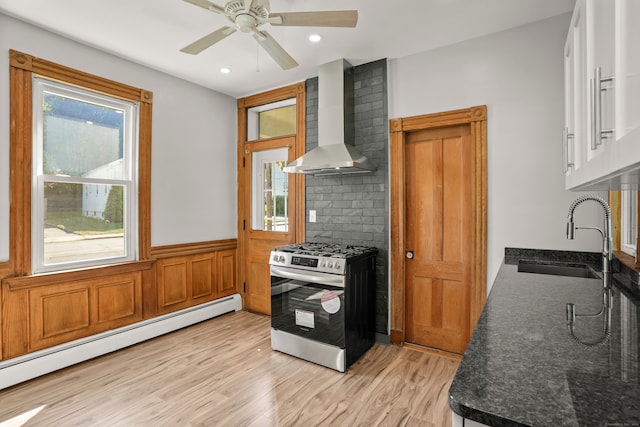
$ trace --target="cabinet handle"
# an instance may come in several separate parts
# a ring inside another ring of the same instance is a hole
[[[570,168],[574,167],[575,163],[573,157],[573,150],[570,150],[569,140],[573,141],[574,137],[574,133],[569,133],[567,126],[563,130],[562,144],[563,156],[563,172],[566,174]]]
[[[607,87],[603,86],[603,83],[613,83],[614,78],[610,77],[602,78],[601,73],[601,67],[596,67],[594,71],[593,88],[593,125],[592,127],[593,135],[591,147],[593,151],[600,145],[602,144],[602,139],[612,137],[615,133],[613,129],[602,129],[602,92],[608,90],[613,90],[613,84]]]

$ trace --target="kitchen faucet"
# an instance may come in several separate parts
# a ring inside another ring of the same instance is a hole
[[[603,277],[610,272],[610,262],[612,259],[613,254],[612,245],[613,247],[611,228],[611,211],[607,202],[597,196],[589,195],[585,195],[577,198],[571,205],[569,209],[567,224],[567,239],[574,240],[575,230],[582,229],[593,229],[598,231],[601,233],[603,241],[602,258],[602,269]],[[605,230],[595,227],[579,227],[574,225],[574,211],[578,205],[589,200],[599,203],[603,209],[605,214]]]
[[[603,240],[602,259],[603,301],[601,310],[597,313],[593,314],[576,314],[574,303],[566,303],[567,326],[570,336],[577,342],[586,346],[593,346],[605,344],[609,339],[610,335],[611,317],[611,312],[613,296],[613,291],[610,286],[610,263],[613,253],[612,247],[611,216],[611,211],[607,202],[600,198],[592,195],[585,195],[577,198],[571,205],[569,209],[567,224],[567,238],[573,241],[576,229],[594,229],[600,232]],[[605,230],[595,227],[579,227],[574,225],[574,212],[577,206],[584,202],[589,200],[593,201],[601,205],[605,214]],[[579,338],[575,333],[575,323],[577,317],[583,317],[594,318],[603,316],[603,330],[601,336],[594,340],[587,340]]]

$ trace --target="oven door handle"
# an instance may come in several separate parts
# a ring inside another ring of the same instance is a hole
[[[336,275],[310,272],[300,273],[284,267],[274,266],[273,265],[269,267],[271,275],[274,276],[289,279],[298,280],[333,286],[344,288],[345,286],[345,277],[340,275]]]

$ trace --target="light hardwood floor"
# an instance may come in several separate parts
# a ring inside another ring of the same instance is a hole
[[[458,364],[457,360],[405,348],[377,344],[344,374],[271,350],[269,334],[269,318],[245,312],[228,314],[4,390],[0,391],[0,426],[18,425],[33,426],[348,426],[449,426],[451,422],[447,400],[448,390]],[[28,422],[11,424],[11,418],[40,409]]]

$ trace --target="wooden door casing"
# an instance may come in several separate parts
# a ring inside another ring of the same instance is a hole
[[[390,158],[391,180],[390,208],[391,214],[391,252],[390,339],[392,344],[403,344],[406,340],[407,325],[405,323],[406,301],[406,278],[408,260],[406,256],[408,227],[406,221],[407,202],[405,192],[405,183],[408,135],[413,132],[462,125],[468,125],[471,150],[468,166],[472,184],[469,189],[470,216],[469,220],[471,232],[465,247],[468,252],[466,256],[471,260],[468,270],[469,284],[466,297],[468,314],[467,320],[469,332],[473,329],[486,299],[486,279],[487,199],[486,148],[487,122],[486,105],[459,110],[394,119],[390,120],[391,148]],[[432,289],[436,292],[450,292],[452,278],[439,278],[443,282]]]
[[[455,126],[407,133],[406,142],[405,182],[406,212],[406,246],[415,256],[406,262],[406,329],[405,341],[460,354],[464,351],[469,337],[469,292],[471,216],[471,184],[470,165],[471,151],[468,125]]]
[[[240,99],[237,101],[238,110],[238,267],[237,275],[243,297],[244,308],[257,313],[270,314],[270,280],[268,258],[271,250],[276,246],[303,241],[305,233],[304,220],[305,216],[304,195],[304,175],[296,174],[289,174],[289,231],[285,233],[251,230],[250,222],[251,194],[250,165],[252,151],[263,149],[263,144],[273,144],[273,148],[283,145],[281,139],[288,139],[289,159],[293,160],[305,153],[306,114],[305,81]],[[296,98],[296,133],[287,138],[279,138],[271,140],[248,141],[247,130],[248,123],[247,109],[292,98]]]

